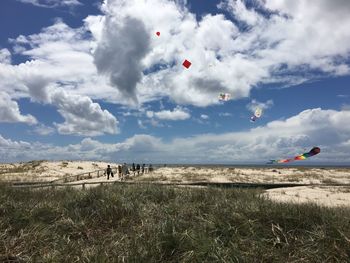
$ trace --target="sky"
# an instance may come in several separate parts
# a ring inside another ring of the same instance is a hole
[[[350,15],[350,1],[343,0],[112,0],[1,0],[0,5],[0,162],[28,161],[37,159],[54,160],[99,160],[118,162],[201,164],[264,164],[271,159],[285,159],[308,151],[315,146],[321,147],[321,153],[302,162],[304,164],[350,164]],[[249,121],[256,108],[262,108],[262,116],[254,122]],[[230,93],[230,101],[219,101],[219,93]],[[193,64],[186,69],[182,64],[186,59]]]

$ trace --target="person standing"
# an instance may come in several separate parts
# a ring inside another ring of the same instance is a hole
[[[135,167],[135,163],[132,163],[132,168],[133,176],[135,176],[135,171],[136,171]]]
[[[143,175],[145,171],[145,164],[142,164],[142,166],[141,171]]]
[[[120,165],[118,165],[118,177],[121,178],[122,178],[122,166]]]
[[[109,179],[110,174],[113,178],[114,176],[112,170],[110,166],[111,165],[107,165],[106,173],[107,175],[107,180],[109,180]]]
[[[140,165],[138,163],[136,167],[137,173],[138,176],[140,172]]]

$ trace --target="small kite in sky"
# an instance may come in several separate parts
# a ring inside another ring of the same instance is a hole
[[[156,32],[156,35],[159,36],[160,36],[160,32]]]
[[[321,151],[319,147],[313,147],[309,152],[296,156],[293,158],[288,159],[274,160],[269,160],[271,161],[266,164],[286,163],[287,163],[298,160],[304,160],[308,158],[318,154]]]
[[[191,65],[192,63],[186,59],[185,59],[182,65],[188,69]]]
[[[252,115],[250,119],[253,123],[254,122],[259,118],[261,117],[262,113],[262,109],[258,107],[257,109],[256,107],[256,109],[253,116]]]
[[[223,101],[227,101],[230,100],[231,95],[228,93],[220,93],[219,96],[219,100]]]

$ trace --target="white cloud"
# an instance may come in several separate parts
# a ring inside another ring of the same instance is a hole
[[[178,106],[171,111],[169,110],[163,110],[158,112],[148,111],[147,110],[146,115],[148,118],[152,118],[154,117],[161,120],[167,120],[174,121],[181,120],[185,120],[190,118],[190,115],[187,110],[179,106]]]
[[[66,7],[71,7],[79,5],[81,5],[81,3],[77,0],[16,0],[23,3],[31,4],[40,7],[50,8],[61,7],[68,6]]]
[[[139,160],[156,163],[189,163],[211,163],[258,162],[264,163],[270,159],[285,158],[300,154],[306,149],[310,149],[314,146],[318,146],[322,149],[320,154],[305,162],[350,162],[350,124],[343,121],[350,118],[350,111],[324,110],[317,108],[306,110],[285,120],[271,122],[266,125],[245,131],[217,134],[205,134],[182,138],[176,138],[171,141],[165,142],[161,139],[150,135],[136,135],[122,142],[113,144],[107,144],[88,138],[77,144],[65,146],[55,146],[43,144],[31,144],[23,142],[14,142],[0,137],[0,145],[17,146],[6,154],[6,159],[14,160],[23,159],[88,159],[114,160],[127,161]],[[5,151],[0,149],[0,153]]]
[[[0,76],[2,80],[0,83],[0,88],[5,90],[13,98],[18,98],[29,97],[32,101],[41,103],[54,105],[66,121],[63,123],[56,123],[55,125],[59,133],[64,134],[73,134],[85,136],[94,136],[101,135],[105,133],[114,134],[118,133],[117,120],[113,115],[106,110],[102,110],[98,103],[93,102],[88,95],[84,95],[85,92],[77,92],[76,88],[78,87],[85,89],[84,85],[88,82],[88,90],[103,91],[103,83],[97,90],[93,82],[98,80],[97,72],[93,62],[93,58],[90,52],[91,47],[89,39],[84,39],[85,32],[82,28],[78,29],[72,29],[59,20],[53,25],[44,29],[38,34],[27,36],[20,36],[11,41],[16,45],[26,47],[20,50],[20,54],[32,57],[33,60],[17,65],[0,64]],[[41,128],[38,132],[42,132]]]
[[[9,50],[5,48],[6,49],[0,49],[0,63],[9,64],[11,63],[11,54]]]
[[[146,127],[143,123],[142,120],[138,120],[137,122],[139,127],[142,129],[146,129]]]
[[[229,1],[223,1],[218,4],[218,8],[223,9],[229,10],[235,18],[251,26],[255,25],[259,22],[261,23],[262,18],[258,13],[254,11],[254,9],[250,10],[246,8],[245,2],[241,0],[237,0],[233,1],[231,0]]]
[[[15,101],[11,100],[11,98],[8,94],[4,92],[0,92],[0,122],[8,122],[12,123],[19,122],[28,123],[26,124],[32,125],[37,123],[37,121],[35,117],[29,114],[27,115],[22,115],[19,109],[18,103]]]
[[[149,50],[150,43],[149,35],[143,22],[138,19],[129,17],[123,17],[115,13],[114,16],[107,16],[104,22],[104,26],[101,39],[94,53],[94,63],[101,74],[107,74],[109,77],[111,85],[115,87],[124,95],[126,99],[132,99],[135,103],[137,102],[136,89],[136,84],[142,79],[142,68],[141,61],[145,56]],[[113,10],[108,10],[108,12],[113,12]]]
[[[38,125],[32,130],[36,133],[40,135],[46,136],[49,135],[54,134],[55,130],[53,127],[50,127],[43,124],[40,124]]]
[[[10,94],[12,98],[29,97],[35,100],[47,100],[47,86],[56,85],[84,96],[133,107],[148,102],[168,97],[177,104],[189,104],[202,107],[219,103],[216,96],[220,92],[228,92],[236,99],[249,96],[251,89],[261,84],[281,82],[281,86],[295,85],[314,78],[317,71],[330,76],[344,75],[350,73],[347,61],[350,51],[350,31],[350,19],[348,15],[349,4],[343,0],[328,1],[320,0],[320,2],[301,0],[292,5],[288,1],[260,0],[253,1],[259,8],[251,7],[247,9],[245,1],[225,0],[219,5],[248,27],[240,27],[222,14],[208,15],[198,18],[185,7],[183,1],[151,0],[109,0],[102,5],[103,15],[86,17],[84,27],[73,29],[60,21],[36,34],[29,36],[19,36],[13,42],[16,52],[30,57],[30,61],[14,66],[0,64],[1,88]],[[180,63],[186,58],[192,62],[191,68],[185,70]],[[260,14],[260,8],[270,12],[269,16]],[[155,35],[156,31],[162,32],[160,38]],[[162,12],[155,13],[160,8]]]
[[[346,111],[350,111],[350,104],[342,104],[341,108],[343,111],[348,110]]]
[[[253,112],[255,111],[257,107],[261,108],[262,110],[266,110],[272,107],[274,103],[273,104],[273,100],[269,100],[265,102],[260,102],[254,99],[246,106],[247,108],[248,109]]]
[[[119,132],[117,128],[118,121],[113,115],[106,110],[102,110],[99,104],[93,102],[89,97],[85,96],[67,94],[64,90],[55,90],[50,99],[52,102],[58,108],[58,112],[66,119],[64,123],[55,124],[60,134],[74,134],[86,136],[96,136],[104,134],[104,133],[115,134]]]
[[[209,118],[209,116],[204,114],[202,114],[201,113],[200,118],[204,120],[208,120]]]

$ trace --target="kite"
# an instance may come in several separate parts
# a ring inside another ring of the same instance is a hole
[[[192,63],[189,61],[185,59],[182,65],[188,69],[190,67]]]
[[[160,36],[160,32],[156,32],[156,35],[159,36]]]
[[[258,107],[257,109],[256,107],[256,109],[253,116],[249,119],[253,122],[254,122],[259,118],[261,117],[262,113],[262,109]]]
[[[296,156],[293,158],[288,159],[274,160],[269,160],[271,161],[266,164],[286,163],[287,163],[298,160],[304,160],[308,158],[318,154],[321,151],[319,147],[313,147],[309,152]]]
[[[230,99],[231,95],[227,93],[220,93],[219,96],[219,100],[224,101],[228,101]]]

